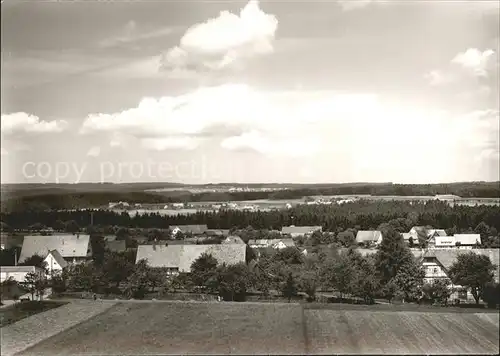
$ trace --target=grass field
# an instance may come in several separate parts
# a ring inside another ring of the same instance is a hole
[[[117,304],[104,313],[39,343],[20,355],[70,355],[219,354],[331,354],[339,353],[358,354],[362,353],[421,354],[496,354],[499,350],[498,333],[499,329],[498,314],[484,313],[437,313],[398,311],[371,311],[352,308],[344,310],[340,308],[328,309],[311,306],[304,308],[299,304],[217,303],[125,303]]]
[[[51,309],[59,307],[67,303],[62,302],[45,301],[32,301],[28,302],[19,302],[7,307],[0,309],[0,326],[2,327],[11,324],[28,317]]]

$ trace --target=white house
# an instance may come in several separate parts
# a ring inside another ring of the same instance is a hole
[[[281,232],[282,234],[286,234],[291,236],[294,237],[311,235],[312,234],[316,231],[322,231],[322,226],[299,226],[291,225],[289,226],[283,226]]]
[[[21,262],[36,254],[45,258],[47,257],[50,251],[57,250],[60,255],[66,262],[73,263],[79,263],[88,260],[92,255],[92,253],[89,235],[75,234],[64,234],[62,235],[48,235],[50,236],[37,235],[25,236],[19,260]]]
[[[282,249],[288,247],[292,247],[296,246],[293,240],[288,238],[283,238],[285,239],[252,239],[248,241],[248,245],[252,248],[265,248]]]
[[[375,230],[369,230],[365,231],[361,230],[357,232],[356,239],[356,243],[370,244],[374,244],[377,245],[381,243],[383,237],[381,231]]]
[[[45,273],[44,270],[38,267],[32,266],[0,266],[0,281],[2,282],[10,278],[11,278],[17,282],[21,283],[25,281],[26,275],[29,273],[35,273],[44,278]]]
[[[54,274],[60,273],[68,264],[57,250],[52,250],[48,252],[46,258],[45,256],[44,262],[46,262],[49,275]]]
[[[452,236],[435,236],[429,240],[429,246],[436,248],[450,248],[467,249],[471,249],[481,244],[481,239],[480,234],[456,234]]]

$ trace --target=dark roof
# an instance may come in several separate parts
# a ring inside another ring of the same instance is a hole
[[[126,241],[124,240],[115,240],[113,241],[107,241],[106,244],[106,248],[113,252],[122,252],[126,251]]]
[[[61,268],[65,268],[68,264],[61,255],[58,250],[54,249],[56,250],[52,250],[48,252],[53,256],[56,261],[61,267]]]

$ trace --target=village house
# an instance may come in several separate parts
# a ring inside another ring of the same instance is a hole
[[[28,258],[36,254],[44,258],[50,267],[50,262],[55,267],[54,271],[59,270],[60,262],[59,254],[66,263],[80,263],[89,259],[92,255],[89,235],[75,234],[76,235],[68,234],[64,235],[51,235],[47,236],[39,235],[35,235],[25,236],[19,260],[20,264]],[[54,250],[58,251],[55,254]]]
[[[175,225],[170,228],[171,233],[174,238],[179,232],[185,234],[200,235],[205,233],[208,229],[207,225]]]
[[[412,251],[414,255],[421,263],[425,272],[424,282],[430,284],[437,280],[447,280],[450,284],[450,288],[453,289],[453,293],[449,299],[473,300],[472,294],[460,286],[452,284],[447,272],[453,264],[457,261],[457,257],[462,253],[467,253],[465,251],[454,248],[452,249],[430,249],[418,251]],[[497,266],[494,272],[494,280],[498,283],[500,274],[499,251],[494,249],[477,249],[470,251],[474,253],[488,256],[493,264]]]
[[[290,238],[285,238],[281,239],[252,239],[248,241],[248,244],[251,248],[260,249],[266,248],[281,249],[288,247],[295,247],[295,242]]]
[[[430,226],[413,226],[408,233],[403,233],[402,235],[405,243],[409,244],[411,238],[414,246],[418,246],[423,241],[429,242],[436,237],[441,236],[447,236],[446,230],[442,229],[435,229]]]
[[[476,247],[481,244],[481,239],[480,234],[456,234],[452,236],[438,236],[432,237],[428,240],[428,244],[429,248],[449,248],[468,249],[472,249]]]
[[[191,264],[204,253],[212,255],[217,260],[219,264],[231,265],[246,261],[246,244],[216,244],[214,245],[142,245],[138,247],[136,259],[136,263],[143,259],[145,259],[150,267],[159,267],[166,268],[170,274],[175,274],[182,272],[190,272]]]
[[[381,243],[383,237],[381,231],[375,230],[361,230],[357,232],[356,238],[356,242],[357,244],[370,245],[377,245]]]
[[[45,277],[45,271],[41,268],[33,266],[0,266],[0,282],[4,282],[10,278],[15,281],[19,283],[25,282],[26,276],[29,273],[35,273],[41,277]]]
[[[292,237],[307,236],[312,234],[316,231],[322,231],[322,226],[298,226],[292,225],[290,226],[286,226],[282,227],[281,232],[281,234],[288,235]]]

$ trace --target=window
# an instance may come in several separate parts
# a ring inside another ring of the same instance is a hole
[[[438,272],[438,268],[433,268],[433,273],[437,273]]]

